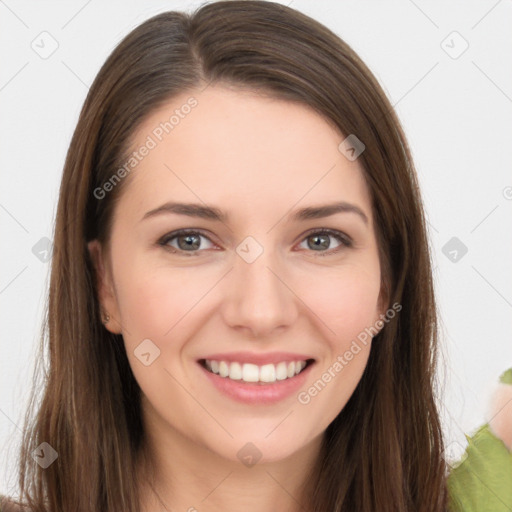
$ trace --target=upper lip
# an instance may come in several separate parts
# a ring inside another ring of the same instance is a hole
[[[286,352],[258,353],[250,352],[232,352],[228,353],[218,353],[209,355],[198,360],[201,361],[205,359],[211,360],[231,362],[250,363],[258,365],[271,364],[276,364],[283,361],[302,361],[313,360],[313,358],[309,355]]]

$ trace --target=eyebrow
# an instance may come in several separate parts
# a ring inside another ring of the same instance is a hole
[[[188,203],[168,202],[156,208],[145,213],[141,221],[146,219],[165,214],[176,214],[216,221],[224,223],[229,222],[229,215],[218,208],[194,203]],[[294,212],[290,220],[295,221],[300,221],[323,218],[340,213],[353,213],[359,216],[367,226],[369,221],[365,213],[356,205],[345,202],[338,202],[326,205],[305,207]]]

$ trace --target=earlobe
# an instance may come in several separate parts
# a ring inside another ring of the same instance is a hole
[[[119,318],[117,303],[112,282],[112,277],[105,264],[103,250],[100,242],[96,239],[87,244],[89,253],[94,267],[94,275],[97,293],[97,299],[99,302],[101,314],[101,320],[106,329],[115,334],[123,333],[119,322],[115,320]]]

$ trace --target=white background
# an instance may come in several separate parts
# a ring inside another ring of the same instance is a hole
[[[500,373],[512,365],[512,102],[512,4],[510,0],[470,1],[317,1],[294,0],[286,3],[324,23],[352,46],[379,79],[401,119],[415,159],[428,219],[433,252],[443,351],[440,376],[444,386],[441,396],[442,417],[449,451],[460,454],[466,443],[463,433],[470,433],[486,420],[486,408],[492,388]],[[1,172],[0,209],[3,255],[0,278],[1,344],[0,371],[0,493],[15,494],[14,463],[39,332],[49,267],[32,253],[32,247],[43,237],[50,238],[64,159],[86,93],[100,67],[121,38],[146,19],[164,10],[192,10],[202,2],[83,1],[51,2],[0,0],[0,168]],[[57,51],[44,60],[30,46],[46,30],[58,43]],[[455,236],[469,249],[456,263],[443,254],[442,247]],[[462,49],[463,40],[451,33],[456,30],[470,45],[458,58],[451,58]]]

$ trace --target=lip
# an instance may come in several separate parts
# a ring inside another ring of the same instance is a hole
[[[252,352],[231,352],[229,353],[218,353],[206,356],[198,360],[198,362],[206,359],[211,360],[231,362],[238,362],[242,364],[247,363],[255,364],[259,366],[267,364],[276,364],[280,362],[303,361],[310,359],[315,359],[310,355],[287,352],[258,353]]]
[[[312,358],[304,358],[301,355],[298,360],[309,359],[308,364],[299,374],[287,379],[270,383],[247,383],[241,380],[233,380],[228,377],[221,377],[217,374],[210,372],[198,360],[198,366],[201,372],[217,390],[235,401],[247,404],[273,404],[285,399],[294,394],[303,386],[310,373],[311,369],[315,364]],[[212,355],[211,359],[216,359]],[[281,359],[278,361],[283,361],[286,359]]]

